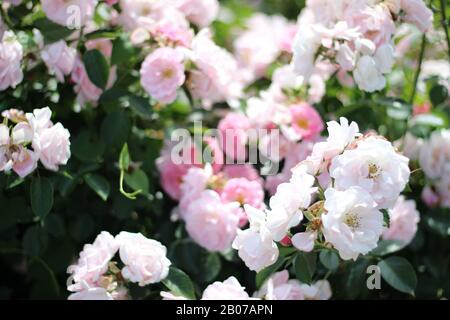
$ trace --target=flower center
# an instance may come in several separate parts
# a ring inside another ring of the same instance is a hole
[[[345,215],[344,222],[347,225],[354,231],[360,227],[360,220],[359,216],[353,213],[348,213]]]
[[[301,118],[296,121],[298,122],[296,122],[298,127],[304,129],[308,129],[308,119],[302,118]]]
[[[163,70],[162,74],[161,74],[163,79],[169,79],[173,77],[174,73],[173,69],[168,68]]]
[[[368,168],[369,173],[368,176],[371,179],[373,179],[379,176],[381,172],[381,168],[377,165],[373,163],[369,163]]]

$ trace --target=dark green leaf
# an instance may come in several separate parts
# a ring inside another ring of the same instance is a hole
[[[339,266],[339,257],[335,251],[331,250],[322,250],[319,255],[319,258],[322,264],[328,269],[332,271],[336,271]]]
[[[110,114],[105,118],[101,126],[101,136],[106,145],[110,145],[119,147],[123,145],[126,141],[130,131],[131,123],[129,118],[126,112],[122,111],[118,111]]]
[[[382,256],[390,254],[398,251],[404,248],[405,247],[405,243],[401,241],[391,240],[380,240],[377,247],[368,254],[376,256]]]
[[[145,194],[149,194],[149,181],[147,176],[145,172],[139,169],[135,170],[130,174],[126,173],[125,172],[124,179],[127,185],[135,191],[140,190]]]
[[[287,259],[283,257],[279,257],[277,261],[272,265],[265,268],[257,273],[256,278],[256,284],[257,288],[260,288],[267,279],[283,265],[286,260]]]
[[[316,253],[307,253],[299,252],[295,257],[293,262],[294,268],[295,273],[298,280],[302,282],[302,283],[311,284],[313,276],[315,272],[316,268]]]
[[[47,235],[43,229],[36,225],[28,228],[24,235],[22,242],[22,245],[25,253],[30,256],[37,256],[44,252],[47,246],[48,240]]]
[[[442,85],[438,84],[431,88],[429,95],[431,101],[434,106],[437,106],[444,102],[445,102],[448,96],[448,91],[446,87]]]
[[[175,295],[185,297],[189,299],[195,299],[195,294],[194,287],[189,277],[182,271],[172,266],[171,265],[168,276],[161,282]]]
[[[125,143],[122,148],[119,159],[119,166],[120,170],[127,171],[129,167],[130,162],[130,158],[129,154],[128,147],[127,143]]]
[[[416,274],[413,268],[409,262],[405,259],[401,257],[390,257],[384,260],[383,260],[378,263],[378,267],[380,268],[382,277],[391,286],[399,291],[409,294],[413,295],[417,285],[417,279]]]
[[[87,74],[88,74],[89,78],[94,85],[101,89],[105,89],[107,85],[110,71],[108,63],[106,59],[103,55],[99,50],[93,49],[95,50],[90,50],[85,53],[83,57],[83,60]]]
[[[50,211],[53,205],[53,187],[51,183],[47,178],[42,177],[38,177],[33,179],[31,183],[31,206],[33,211],[40,219],[44,219],[45,217]]]
[[[153,114],[152,112],[152,108],[148,100],[148,99],[142,97],[136,96],[131,96],[127,99],[129,106],[135,114],[144,119],[151,119]]]
[[[45,43],[48,44],[52,43],[65,38],[72,34],[74,30],[69,29],[53,22],[45,18],[40,18],[34,22],[35,25],[43,35]]]
[[[116,38],[113,42],[113,46],[111,60],[111,64],[116,65],[125,64],[131,60],[134,55],[136,50],[135,49],[127,37],[124,36]]]
[[[100,198],[105,202],[108,198],[110,191],[110,185],[108,181],[103,177],[97,174],[85,174],[84,179],[91,189],[95,191]]]

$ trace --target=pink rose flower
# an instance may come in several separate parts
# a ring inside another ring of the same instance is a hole
[[[414,200],[406,200],[404,196],[400,196],[396,202],[393,208],[389,210],[390,222],[390,227],[384,230],[382,236],[383,239],[392,240],[396,240],[403,241],[405,245],[410,243],[414,237],[417,231],[417,226],[420,220],[420,215],[416,208],[416,204]]]
[[[101,277],[108,269],[108,265],[110,261],[116,253],[119,247],[117,242],[111,234],[105,231],[103,231],[98,235],[93,244],[86,244],[81,252],[77,263],[68,267],[67,272],[70,273],[73,283],[68,286],[68,290],[73,292],[82,291],[87,284],[90,287],[97,287],[97,281],[99,281]]]
[[[258,173],[258,171],[250,164],[228,164],[223,167],[223,172],[225,176],[229,179],[236,178],[244,178],[251,181],[256,181],[260,184],[262,185],[263,184],[263,180]]]
[[[41,53],[41,57],[52,75],[53,73],[60,82],[64,82],[64,76],[70,74],[73,68],[75,61],[76,53],[76,49],[67,46],[66,42],[63,40],[58,41],[45,47]]]
[[[10,87],[15,88],[18,84],[22,82],[23,78],[23,73],[21,69],[21,63],[23,56],[23,49],[22,45],[18,42],[16,37],[12,31],[6,31],[3,35],[2,40],[0,43],[0,92]]]
[[[204,291],[202,296],[202,300],[250,300],[249,295],[245,292],[245,288],[241,286],[238,280],[234,277],[230,277],[222,282],[217,281],[207,287]]]
[[[41,0],[42,9],[45,13],[48,19],[52,20],[54,22],[64,26],[75,28],[79,28],[87,23],[93,17],[96,5],[97,5],[97,0]]]
[[[307,139],[312,138],[319,134],[324,129],[324,125],[322,120],[318,112],[312,106],[307,103],[299,103],[301,104],[294,105],[289,108],[292,120],[292,126],[294,130],[298,135],[302,139]]]
[[[76,292],[69,295],[68,300],[114,300],[113,296],[104,288],[100,287],[91,287],[93,288],[88,288],[81,291]]]
[[[50,170],[57,171],[59,165],[66,165],[71,155],[70,146],[70,134],[68,130],[63,127],[61,123],[57,123],[50,128],[44,130],[36,134],[35,135],[33,141],[33,148],[36,152],[40,160],[45,167]]]
[[[207,188],[211,178],[212,178],[212,169],[210,165],[206,165],[205,168],[200,168],[194,167],[189,169],[183,178],[183,182],[181,184],[181,197],[179,205],[180,210],[179,211],[181,217],[184,218],[186,217],[188,206],[194,201],[198,199],[201,195]]]
[[[167,104],[172,102],[176,99],[177,93],[177,89],[183,84],[185,80],[183,59],[185,58],[180,51],[168,47],[157,49],[147,57],[143,63],[140,71],[141,77],[141,83],[145,90],[154,98],[162,103]]]
[[[264,196],[264,192],[260,184],[255,181],[251,181],[244,178],[233,178],[235,179],[228,180],[221,192],[221,197],[224,202],[237,202],[241,204],[241,205],[248,204],[256,208],[261,208],[263,204]]]
[[[219,2],[216,0],[179,0],[178,9],[183,12],[187,19],[200,27],[206,27],[217,17],[219,10]]]
[[[256,292],[254,296],[267,300],[304,300],[305,298],[302,290],[301,289],[301,283],[297,280],[289,280],[289,274],[287,270],[283,270],[274,274],[268,279],[267,279],[258,292]]]
[[[228,157],[241,161],[245,160],[247,153],[246,146],[248,139],[248,132],[246,131],[250,129],[250,122],[248,118],[244,115],[237,113],[228,113],[226,117],[221,120],[218,125],[218,129],[221,135],[221,145],[222,149]]]
[[[198,199],[192,202],[189,206],[185,217],[186,221],[186,230],[192,239],[201,246],[210,251],[224,251],[230,248],[231,244],[235,237],[238,228],[239,218],[235,211],[239,208],[239,203],[228,203],[226,204],[222,202],[218,193],[211,190],[205,190]]]
[[[141,286],[159,282],[166,277],[167,277],[171,263],[166,257],[167,251],[166,247],[156,240],[149,239],[138,233],[121,232],[120,234],[116,236],[116,240],[120,247],[119,251],[120,257],[125,266],[121,272],[123,277],[128,280],[137,283]]]

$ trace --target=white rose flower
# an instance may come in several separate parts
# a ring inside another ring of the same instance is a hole
[[[258,272],[264,268],[275,263],[279,254],[278,248],[272,237],[271,233],[266,226],[266,213],[248,205],[243,205],[249,220],[250,226],[247,230],[237,229],[237,235],[232,245],[234,249],[238,250],[238,255],[244,262],[249,269]]]
[[[380,138],[374,137],[368,137],[358,142],[357,147],[346,151],[332,160],[330,168],[330,176],[335,179],[334,183],[334,187],[339,190],[345,190],[353,186],[358,186],[369,192],[377,204],[379,208],[389,208],[393,206],[403,188],[404,189],[409,178],[410,172],[408,165],[409,159],[397,153],[390,142]]]
[[[144,286],[153,283],[159,282],[167,276],[169,271],[169,267],[171,263],[166,256],[166,247],[156,240],[149,239],[138,233],[131,233],[122,231],[116,238],[117,243],[120,245],[119,251],[120,257],[125,266],[122,270],[122,276],[126,279],[133,282],[139,283],[140,286]]]
[[[326,240],[332,244],[338,251],[341,258],[345,260],[351,259],[356,260],[359,254],[366,254],[376,247],[380,236],[383,230],[383,216],[381,212],[376,209],[376,204],[371,197],[370,194],[360,187],[351,187],[344,191],[340,191],[330,188],[325,191],[325,202],[324,207],[327,212],[322,215],[323,231]]]
[[[390,44],[385,44],[381,46],[376,50],[374,57],[375,60],[379,71],[384,74],[391,72],[393,64],[394,64],[394,49],[392,45]]]
[[[383,89],[386,84],[386,80],[379,69],[375,60],[375,59],[367,55],[365,55],[358,59],[355,70],[353,72],[354,79],[360,89],[364,91],[371,92],[377,91]]]
[[[331,287],[328,281],[326,280],[320,280],[310,285],[305,284],[301,284],[300,289],[302,292],[305,298],[305,300],[327,300],[331,298],[332,294]]]
[[[201,300],[249,300],[249,296],[247,292],[245,292],[245,288],[241,286],[239,282],[236,278],[232,276],[227,279],[223,282],[217,281],[207,287],[204,291]]]
[[[441,130],[439,131],[434,131],[431,135],[428,141],[425,141],[420,151],[419,160],[421,166],[425,173],[427,177],[432,179],[436,179],[443,176],[445,169],[446,164],[450,163],[450,130]]]
[[[303,217],[301,209],[305,209],[311,204],[311,195],[318,189],[312,187],[316,178],[304,171],[297,170],[288,183],[283,183],[278,186],[277,191],[274,196],[271,197],[270,202],[271,211],[267,211],[267,228],[270,230],[274,240],[279,241],[283,239],[289,229],[299,224]]]

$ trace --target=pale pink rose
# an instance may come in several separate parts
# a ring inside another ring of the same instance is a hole
[[[287,270],[283,270],[274,274],[268,279],[264,283],[259,291],[254,294],[255,297],[261,298],[267,300],[304,300],[305,298],[303,293],[301,289],[301,283],[297,280],[289,280],[289,274]]]
[[[192,41],[194,35],[192,30],[186,27],[181,25],[175,24],[171,21],[162,21],[153,28],[151,33],[153,37],[163,42],[167,42],[176,45],[176,46],[189,47]]]
[[[32,172],[37,168],[37,163],[38,159],[35,152],[29,150],[24,147],[19,146],[17,151],[12,152],[11,156],[13,163],[12,169],[16,173],[22,178],[28,175]]]
[[[43,130],[41,132],[35,133],[33,140],[33,148],[37,154],[42,164],[49,170],[57,171],[59,165],[65,165],[71,156],[70,145],[70,134],[68,130],[63,127],[61,123],[57,123],[51,127]]]
[[[185,80],[183,59],[185,58],[182,53],[178,50],[166,47],[157,49],[148,56],[143,63],[140,71],[141,77],[141,83],[145,90],[154,98],[160,102],[167,104],[172,102],[176,99],[177,93],[177,89],[183,84]]]
[[[156,240],[146,238],[140,233],[123,232],[116,236],[116,240],[119,245],[119,251],[120,257],[125,266],[121,272],[123,277],[128,280],[137,283],[141,286],[159,282],[166,277],[167,277],[171,263],[166,257],[167,251],[166,247]]]
[[[431,28],[433,20],[433,13],[426,5],[423,0],[401,0],[401,8],[405,13],[403,19],[407,22],[414,24],[421,32],[425,32]]]
[[[12,144],[25,144],[32,141],[34,136],[34,134],[33,130],[29,124],[30,123],[24,122],[18,122],[20,123],[16,124],[12,130],[11,135]]]
[[[192,59],[198,70],[195,70],[190,73],[190,77],[188,83],[189,88],[194,98],[202,99],[203,108],[210,108],[215,102],[230,101],[235,100],[241,96],[243,87],[240,77],[240,71],[237,63],[234,57],[228,52],[214,43],[211,38],[211,32],[207,29],[203,29],[197,34],[192,43]]]
[[[280,49],[285,52],[292,53],[292,46],[296,35],[299,28],[296,24],[289,24],[281,39],[280,40]]]
[[[422,201],[429,207],[435,207],[438,205],[439,201],[439,196],[433,190],[430,186],[425,186],[423,190],[422,189],[421,197]]]
[[[102,93],[102,90],[93,84],[90,80],[85,69],[83,62],[78,58],[77,58],[75,62],[73,70],[71,75],[71,79],[75,84],[74,90],[77,94],[77,100],[80,104],[84,105],[89,102],[96,104]]]
[[[54,22],[64,26],[75,28],[79,28],[87,23],[93,17],[96,5],[97,5],[97,0],[41,0],[42,9],[45,13],[48,19],[52,20]]]
[[[52,75],[53,73],[60,82],[64,82],[64,76],[70,74],[73,68],[75,61],[76,53],[76,49],[67,46],[66,42],[63,40],[58,41],[45,47],[41,53],[41,57]]]
[[[298,250],[306,252],[311,252],[314,248],[314,243],[318,233],[309,231],[307,232],[300,232],[294,235],[291,239],[293,246],[297,248]]]
[[[2,123],[0,125],[0,146],[5,146],[9,145],[10,141],[10,130],[7,125],[6,125]]]
[[[222,149],[229,158],[234,159],[241,161],[246,159],[247,153],[246,146],[248,139],[248,131],[250,128],[250,124],[249,120],[245,115],[237,113],[232,112],[227,114],[227,116],[220,121],[218,125],[218,129],[221,135],[221,145]]]
[[[85,45],[86,49],[91,50],[97,50],[99,51],[107,58],[111,57],[113,48],[113,45],[111,40],[106,38],[98,38],[100,39],[95,39],[86,41]]]
[[[386,44],[390,42],[392,37],[396,30],[395,25],[390,12],[386,6],[380,4],[373,6],[369,6],[355,14],[349,17],[351,21],[350,24],[353,27],[357,27],[359,32],[363,33],[365,38],[372,40],[376,45],[377,47],[383,44]]]
[[[179,205],[180,210],[179,211],[181,218],[185,219],[187,214],[189,205],[200,197],[203,192],[207,189],[211,179],[213,177],[212,173],[212,169],[210,165],[206,165],[205,168],[199,168],[195,167],[188,169],[187,173],[184,175],[183,180],[180,187],[181,189],[181,197]]]
[[[301,103],[289,107],[290,112],[292,120],[292,126],[293,128],[300,138],[305,139],[313,138],[319,134],[324,129],[324,125],[322,120],[318,112],[312,106],[307,103]]]
[[[6,31],[3,35],[2,40],[0,43],[0,92],[10,87],[15,88],[18,84],[22,82],[23,78],[23,73],[21,67],[21,63],[23,56],[23,49],[22,45],[18,42],[16,37],[12,31]]]
[[[331,298],[332,294],[331,287],[328,281],[326,280],[320,280],[310,285],[305,284],[301,284],[301,291],[302,291],[305,298],[305,300],[327,300]]]
[[[110,261],[116,253],[119,247],[117,242],[111,234],[105,231],[103,231],[98,235],[93,244],[86,244],[81,252],[77,263],[68,267],[67,272],[71,274],[72,283],[68,286],[68,290],[74,292],[83,290],[87,284],[90,287],[97,287],[96,283],[100,280],[101,276],[108,270],[108,265]]]
[[[258,172],[252,165],[248,164],[228,164],[223,167],[223,172],[227,178],[231,179],[234,178],[245,178],[248,180],[252,181],[256,181],[262,185],[263,181]]]
[[[245,288],[241,286],[238,280],[234,277],[230,277],[222,282],[217,281],[207,287],[204,291],[202,296],[202,300],[250,300],[249,295],[245,292]]]
[[[400,196],[392,209],[388,210],[390,218],[390,227],[384,230],[382,234],[382,239],[392,240],[396,240],[404,242],[405,244],[409,244],[414,237],[417,231],[417,226],[420,220],[420,215],[416,208],[416,204],[414,200],[406,200],[404,196]]]
[[[72,293],[68,298],[68,300],[114,300],[113,296],[105,289],[101,287],[91,287],[75,293]]]
[[[228,180],[220,194],[223,201],[226,202],[237,202],[241,204],[241,205],[248,204],[256,208],[261,208],[263,205],[264,196],[264,192],[261,186],[258,182],[248,180],[244,178],[233,178],[235,179]]]
[[[238,228],[239,218],[235,211],[239,208],[239,203],[223,203],[218,193],[211,190],[207,190],[202,193],[200,197],[189,205],[186,216],[186,230],[192,239],[201,246],[210,251],[224,251],[230,248],[231,244],[235,237]]]
[[[216,0],[178,0],[178,7],[180,11],[184,13],[188,20],[200,27],[206,27],[217,17],[219,10],[219,2]]]
[[[52,112],[49,107],[45,107],[45,108],[38,109],[34,109],[32,113],[26,113],[25,116],[28,123],[33,131],[33,133],[35,132],[39,132],[45,129],[50,128],[53,124],[51,120]]]

